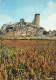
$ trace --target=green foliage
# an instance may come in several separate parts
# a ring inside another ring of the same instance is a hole
[[[37,46],[39,45],[35,46],[30,47],[32,46],[22,47],[22,46],[18,48],[12,47],[13,48],[3,47],[2,42],[1,43],[2,47],[0,47],[0,60],[1,66],[0,64],[1,68],[0,66],[1,74],[2,78],[4,74],[5,78],[4,76],[5,80],[6,80],[7,77],[7,80],[14,80],[11,78],[15,78],[13,79],[17,80],[18,77],[18,80],[22,80],[26,79],[24,80],[31,79],[36,80],[34,79],[39,80],[47,80],[45,79],[52,76],[52,71],[53,73],[56,66],[55,65],[55,59],[54,59],[56,55],[56,54],[53,53],[55,53],[55,49],[56,49],[54,45],[51,43],[43,45],[39,46],[41,45]]]

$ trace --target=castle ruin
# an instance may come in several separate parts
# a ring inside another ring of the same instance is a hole
[[[47,31],[42,27],[40,27],[40,14],[38,13],[39,14],[35,14],[34,19],[32,22],[25,22],[24,18],[20,19],[20,22],[17,22],[13,24],[9,23],[11,24],[3,24],[2,28],[1,29],[0,33],[2,33],[2,34],[0,37],[1,38],[3,36],[4,39],[33,39],[42,38],[40,39],[44,38],[48,38],[52,37],[56,35],[56,31]]]
[[[24,26],[28,26],[26,25],[33,26],[39,28],[40,26],[40,14],[35,14],[35,15],[34,19],[32,23],[28,22],[25,22],[24,18],[20,19],[20,22],[17,22],[13,24],[3,24],[2,29],[3,32],[5,32],[7,28],[8,28],[12,29],[9,27],[14,27],[12,28],[17,27],[15,28],[22,26],[20,27]]]

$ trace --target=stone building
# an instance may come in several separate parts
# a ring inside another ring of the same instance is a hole
[[[32,22],[25,22],[24,18],[20,19],[20,22],[17,22],[13,24],[3,24],[2,29],[1,27],[1,32],[4,33],[10,33],[8,34],[12,36],[13,37],[9,37],[9,36],[5,38],[8,39],[6,38],[11,39],[13,38],[18,39],[31,39],[44,38],[44,37],[47,38],[49,37],[56,36],[56,31],[48,31],[48,32],[42,27],[40,27],[40,14],[38,13],[39,14],[35,14],[34,19]]]
[[[17,27],[15,28],[20,27],[25,26],[23,27],[27,26],[25,27],[30,26],[28,27],[32,26],[35,27],[35,25],[38,29],[40,26],[40,14],[35,14],[34,22],[33,23],[27,22],[25,22],[24,18],[20,19],[20,22],[17,22],[13,24],[3,24],[3,25],[1,29],[3,30],[1,31],[6,31],[6,28],[10,27]],[[12,28],[10,28],[10,29],[11,29]]]
[[[40,26],[40,14],[35,14],[34,23],[39,29]]]

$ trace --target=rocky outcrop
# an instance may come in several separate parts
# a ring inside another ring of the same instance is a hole
[[[49,30],[51,31],[47,31],[42,27],[36,26],[39,25],[39,21],[37,22],[36,23],[36,24],[33,22],[37,21],[38,18],[40,20],[38,15],[39,15],[38,13],[36,20],[31,23],[29,22],[25,22],[25,20],[24,19],[20,19],[20,22],[17,22],[13,24],[3,24],[3,25],[0,31],[0,40],[1,38],[6,39],[36,39],[41,38],[39,39],[46,38],[44,39],[48,38],[48,39],[52,37],[56,37],[56,31],[55,30],[53,31]],[[35,17],[36,17],[36,16],[35,15]]]

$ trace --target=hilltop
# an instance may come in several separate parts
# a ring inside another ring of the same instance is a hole
[[[24,22],[26,21],[22,18],[21,20],[20,18],[20,22],[17,22],[13,24],[9,23],[11,24],[3,24],[3,25],[0,31],[0,39],[47,39],[56,38],[56,30],[51,31],[50,29],[50,31],[46,31],[43,27],[40,27],[40,14],[35,14],[34,20],[31,22]]]

